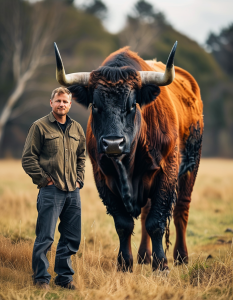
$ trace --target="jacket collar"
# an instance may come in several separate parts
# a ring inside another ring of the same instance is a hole
[[[56,122],[54,121],[58,122],[57,121],[54,116],[52,112],[52,110],[49,115],[49,121],[52,122]],[[69,115],[66,115],[68,119],[68,123],[73,122],[73,118],[72,120]]]

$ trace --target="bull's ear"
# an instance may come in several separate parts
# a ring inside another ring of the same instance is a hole
[[[146,85],[142,85],[141,89],[139,90],[139,94],[138,101],[137,101],[140,105],[141,106],[146,105],[150,103],[154,100],[156,99],[156,98],[160,93],[160,88],[157,86],[153,84],[144,84]]]
[[[69,87],[68,86],[68,90],[72,93],[72,99],[79,103],[87,108],[88,108],[89,105],[91,101],[90,102],[90,97],[88,92],[88,88],[84,86],[80,85],[73,85]]]

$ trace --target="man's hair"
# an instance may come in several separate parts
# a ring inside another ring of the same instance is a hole
[[[66,88],[62,87],[59,87],[57,88],[52,91],[51,97],[52,101],[56,94],[60,95],[63,94],[68,94],[71,102],[72,96],[72,95],[70,91]]]

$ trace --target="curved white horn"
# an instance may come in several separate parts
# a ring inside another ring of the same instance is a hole
[[[54,44],[55,52],[57,66],[56,69],[56,78],[59,83],[64,86],[68,87],[74,84],[87,85],[88,85],[90,74],[90,72],[85,72],[66,74],[65,71],[61,57],[57,46],[55,42]]]
[[[174,60],[174,58],[177,46],[177,41],[176,41],[171,51],[167,61],[166,68],[164,73],[149,71],[141,71],[139,72],[141,77],[142,83],[145,84],[155,84],[158,86],[165,86],[171,84],[175,77]]]

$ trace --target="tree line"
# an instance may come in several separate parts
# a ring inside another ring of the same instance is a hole
[[[203,150],[204,156],[214,156],[233,157],[233,106],[232,102],[233,88],[231,83],[233,72],[231,59],[233,50],[233,25],[228,26],[218,34],[211,33],[206,42],[209,53],[186,36],[176,31],[169,23],[165,15],[145,0],[140,0],[136,2],[127,18],[126,26],[117,34],[111,34],[104,29],[101,21],[108,16],[108,9],[102,0],[91,0],[84,5],[76,7],[73,0],[46,0],[34,3],[20,0],[1,0],[0,5],[0,69],[0,157],[20,157],[30,123],[50,112],[49,101],[51,90],[57,86],[55,75],[55,61],[52,42],[56,41],[60,50],[68,73],[80,71],[91,71],[99,66],[106,56],[119,48],[127,45],[145,59],[155,58],[165,63],[171,47],[176,39],[179,43],[175,60],[175,65],[182,67],[191,73],[200,85],[204,107],[205,132]],[[85,129],[89,112],[79,105],[73,103],[71,114]]]

